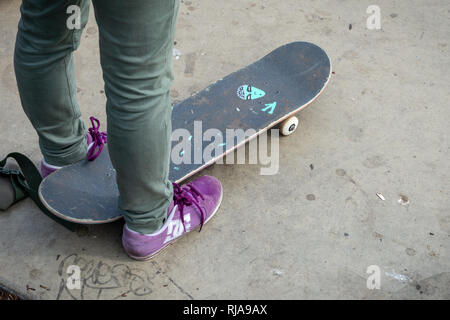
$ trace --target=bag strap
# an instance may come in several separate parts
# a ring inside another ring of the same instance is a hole
[[[0,203],[0,210],[4,211],[14,204],[23,199],[27,197],[27,195],[21,186],[18,180],[21,178],[21,172],[18,170],[0,167],[0,178],[2,178],[1,182],[3,186],[9,190],[3,190],[3,199],[2,199],[5,203]],[[10,189],[12,199],[8,199],[8,192]]]
[[[16,202],[22,199],[28,195],[42,211],[45,214],[52,219],[65,227],[69,230],[73,232],[77,229],[77,224],[65,220],[58,217],[52,213],[44,206],[39,197],[38,191],[40,183],[42,182],[42,176],[32,161],[26,156],[17,152],[12,152],[6,156],[3,160],[0,161],[0,173],[12,176],[11,177],[11,182],[16,193]],[[4,168],[8,158],[13,158],[17,163],[21,171],[8,169]]]

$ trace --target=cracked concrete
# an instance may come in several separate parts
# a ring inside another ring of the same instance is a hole
[[[300,114],[302,125],[294,135],[280,140],[280,172],[274,176],[261,176],[257,165],[214,165],[203,172],[219,177],[226,193],[219,213],[203,231],[185,236],[150,262],[134,262],[125,255],[121,246],[121,223],[81,228],[72,234],[43,215],[28,198],[0,215],[0,285],[32,299],[313,299],[450,299],[450,185],[449,74],[450,4],[442,0],[391,1],[380,0],[382,30],[372,31],[366,28],[366,9],[372,2],[352,0],[299,1],[293,0],[212,1],[194,0],[182,2],[175,47],[182,53],[174,62],[175,80],[171,96],[176,102],[262,57],[276,47],[292,41],[310,41],[323,47],[331,57],[335,73],[329,87],[313,105]],[[16,150],[28,154],[37,164],[41,158],[36,135],[21,108],[14,77],[12,60],[20,0],[3,0],[0,6],[0,155]],[[105,98],[99,61],[97,28],[92,14],[76,56],[78,95],[84,118],[93,115],[105,122]],[[67,289],[67,267],[72,264],[81,267],[82,287],[78,290]],[[381,267],[381,285],[379,290],[367,290],[367,269],[371,264]],[[403,205],[397,201],[406,196],[410,203]],[[383,202],[376,193],[384,195]]]

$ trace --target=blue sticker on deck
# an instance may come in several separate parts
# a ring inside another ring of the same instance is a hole
[[[266,108],[264,108],[260,111],[266,112],[267,110],[267,113],[272,115],[276,107],[277,103],[276,101],[270,104],[265,104]]]
[[[265,96],[265,92],[262,90],[257,88],[250,85],[243,85],[238,88],[237,93],[238,97],[242,99],[243,100],[253,100],[261,98]]]

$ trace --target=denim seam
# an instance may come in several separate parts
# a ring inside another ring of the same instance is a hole
[[[68,69],[67,59],[71,57],[72,53],[71,53],[64,57],[65,72],[66,80],[69,96],[70,103],[71,107],[72,115],[72,120],[75,120],[75,108],[74,103],[72,97],[72,92],[70,84],[70,80],[68,74],[68,72],[67,67]],[[74,134],[74,128],[72,125],[72,134]]]
[[[173,47],[174,31],[175,16],[177,12],[177,1],[179,0],[174,0],[173,3],[173,10],[170,25],[170,30],[169,35],[170,33],[169,52],[165,58],[165,64],[167,65],[169,59],[167,58],[172,55],[171,54],[170,49],[174,48]]]

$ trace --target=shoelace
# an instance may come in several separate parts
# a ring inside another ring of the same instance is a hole
[[[174,192],[173,198],[174,202],[174,205],[177,205],[180,211],[180,217],[183,224],[184,230],[186,231],[184,219],[184,207],[187,207],[193,205],[200,211],[200,217],[201,223],[199,233],[203,226],[206,217],[206,213],[203,207],[200,206],[199,202],[199,198],[203,200],[204,199],[201,193],[192,185],[188,184],[182,187],[175,183],[172,183]]]
[[[100,122],[99,120],[92,116],[91,115],[90,119],[92,126],[89,130],[89,134],[90,134],[93,140],[94,145],[93,146],[90,150],[88,154],[88,160],[91,161],[95,160],[100,154],[102,151],[104,144],[107,143],[107,132],[99,132]]]

